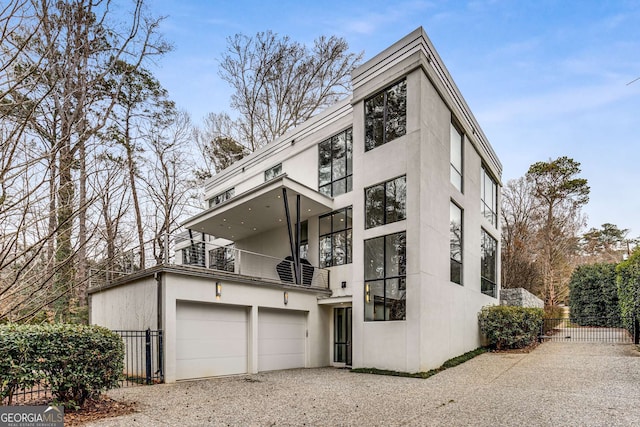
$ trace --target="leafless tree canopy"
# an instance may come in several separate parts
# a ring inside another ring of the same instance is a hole
[[[144,66],[152,59],[161,56],[171,48],[156,32],[161,19],[146,15],[144,0],[133,1],[129,11],[119,10],[116,19],[111,0],[9,0],[0,7],[0,141],[0,320],[53,319],[69,320],[82,319],[86,306],[86,288],[96,268],[117,269],[113,262],[118,249],[130,245],[135,235],[146,241],[176,228],[177,218],[188,203],[190,181],[177,176],[176,160],[185,149],[185,130],[176,131],[176,123],[184,121],[167,98],[166,93]],[[136,213],[131,207],[133,200],[139,201],[133,187],[147,195],[144,203],[134,203],[139,209]],[[159,211],[161,219],[160,224],[150,221]]]
[[[220,76],[234,88],[230,106],[240,114],[237,124],[240,140],[251,152],[282,135],[290,129],[308,119],[320,110],[334,103],[349,92],[350,84],[350,73],[362,56],[348,52],[348,46],[345,40],[334,36],[317,38],[310,49],[299,43],[268,31],[259,33],[254,38],[239,34],[228,39],[228,49],[221,59]]]

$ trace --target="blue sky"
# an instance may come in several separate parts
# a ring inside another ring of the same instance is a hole
[[[640,236],[640,99],[640,81],[627,84],[640,76],[640,0],[519,0],[436,1],[402,0],[393,2],[376,0],[358,1],[245,1],[151,0],[150,8],[154,14],[168,16],[160,29],[176,49],[160,61],[155,72],[180,107],[190,112],[196,124],[209,112],[229,111],[230,88],[217,76],[218,61],[226,47],[226,38],[237,33],[252,35],[259,31],[270,30],[304,43],[310,43],[320,35],[337,35],[345,38],[354,52],[364,51],[365,61],[420,26],[425,29],[503,163],[503,182],[524,175],[531,163],[566,155],[582,163],[582,177],[587,178],[591,187],[590,201],[584,210],[590,227],[609,222],[631,230],[630,237]]]

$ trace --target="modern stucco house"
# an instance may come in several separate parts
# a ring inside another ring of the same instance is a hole
[[[419,28],[353,71],[351,97],[330,108],[213,177],[206,185],[207,209],[185,222],[182,238],[176,240],[175,261],[144,270],[91,290],[91,321],[116,329],[163,329],[165,337],[165,381],[298,367],[338,366],[371,367],[409,372],[425,371],[482,344],[476,316],[482,306],[497,303],[499,270],[499,216],[500,162],[423,29]]]

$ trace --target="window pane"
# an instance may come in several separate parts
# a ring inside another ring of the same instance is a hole
[[[450,206],[450,257],[458,262],[462,262],[462,212],[460,208],[452,202]]]
[[[386,212],[387,214],[385,223],[390,223],[405,219],[406,217],[406,177],[401,177],[386,183]]]
[[[452,202],[450,204],[450,281],[458,284],[462,284],[462,244],[463,240],[462,217],[462,210]]]
[[[365,261],[364,259],[365,267],[365,280],[369,280],[381,278],[384,278],[384,237],[380,237],[372,239],[365,240],[364,244],[365,248]]]
[[[383,144],[384,112],[384,103],[385,95],[383,91],[365,102],[365,151],[371,150],[377,146]]]
[[[406,80],[403,80],[389,89],[386,94],[387,96],[387,106],[386,104],[387,112],[385,131],[385,142],[388,142],[406,134]]]
[[[346,209],[341,209],[341,210],[334,212],[332,215],[333,226],[332,231],[335,232],[337,231],[346,229],[347,225],[347,220]]]
[[[333,182],[332,187],[333,195],[334,197],[342,194],[346,193],[346,178],[344,178]]]
[[[320,268],[331,267],[331,254],[332,256],[331,247],[331,236],[326,236],[324,237],[320,237],[319,251],[320,253]]]
[[[353,157],[352,136],[352,129],[348,129],[345,133],[346,145],[347,170],[347,174],[350,175],[352,174],[352,161]]]
[[[331,156],[332,158],[331,140],[326,140],[318,145],[319,149],[319,185],[322,186],[326,184],[331,182]]]
[[[384,320],[385,318],[384,295],[384,280],[365,282],[365,321]]]
[[[485,231],[482,229],[482,236],[481,243],[482,241],[481,256],[482,254],[481,263],[481,276],[495,283],[496,279],[496,257],[497,241]]]
[[[332,258],[333,256],[332,265],[341,265],[346,264],[346,233],[340,232],[332,235]]]
[[[352,230],[350,229],[346,231],[346,263],[348,264],[352,263]]]
[[[406,288],[404,279],[390,279],[385,281],[385,290],[386,304],[388,308],[388,315],[387,320],[405,320],[406,316]]]
[[[331,215],[329,214],[330,215],[325,215],[319,218],[320,229],[320,236],[326,235],[331,233]]]
[[[405,251],[406,245],[406,232],[385,236],[386,255],[385,264],[386,268],[384,277],[389,277],[402,276],[406,274],[406,255]]]
[[[344,177],[346,174],[347,169],[346,165],[347,159],[346,146],[346,142],[345,133],[343,132],[331,138],[332,142],[333,150],[332,171],[333,175],[333,180]]]
[[[384,196],[385,198],[384,183],[367,189],[365,191],[365,227],[370,228],[384,224]]]

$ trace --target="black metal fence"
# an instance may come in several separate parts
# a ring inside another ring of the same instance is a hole
[[[123,339],[125,346],[125,366],[124,373],[125,377],[122,383],[123,387],[155,384],[164,382],[163,344],[163,330],[145,330],[147,331],[135,330],[115,330]]]
[[[540,341],[573,342],[626,343],[640,343],[640,330],[637,319],[578,318],[570,317],[572,318],[563,318],[545,319],[541,330],[540,337]]]
[[[125,345],[124,376],[121,386],[126,387],[162,383],[164,379],[163,348],[163,330],[118,330],[114,331],[121,336]],[[46,382],[41,382],[28,389],[17,390],[13,395],[10,403],[8,397],[1,400],[0,405],[32,404],[51,400],[52,395],[51,390]]]

